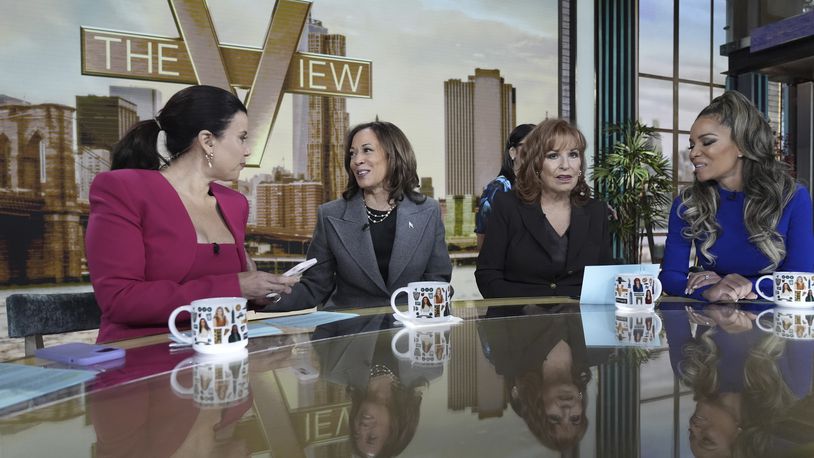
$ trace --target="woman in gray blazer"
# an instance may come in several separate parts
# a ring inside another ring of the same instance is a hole
[[[416,191],[419,184],[415,155],[409,141],[401,130],[392,123],[377,121],[354,126],[346,138],[344,165],[349,179],[342,198],[320,205],[316,228],[307,253],[307,259],[316,258],[318,263],[304,273],[299,283],[277,303],[266,307],[266,311],[296,310],[324,304],[325,308],[366,307],[388,305],[391,293],[410,282],[423,281],[450,281],[452,268],[445,240],[445,232],[438,203]]]

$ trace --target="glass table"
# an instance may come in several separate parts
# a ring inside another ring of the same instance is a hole
[[[3,412],[0,422],[0,456],[263,456],[286,457],[379,456],[572,456],[595,457],[814,456],[814,412],[811,392],[814,363],[814,311],[793,314],[763,313],[758,327],[757,315],[770,304],[712,305],[681,301],[662,300],[657,312],[621,313],[607,305],[580,305],[569,298],[458,301],[453,310],[463,323],[409,329],[394,319],[390,309],[354,310],[359,316],[307,329],[286,328],[284,334],[252,339],[246,354],[212,361],[196,357],[192,351],[170,352],[165,335],[122,343],[129,348],[124,366],[104,368],[88,383]]]

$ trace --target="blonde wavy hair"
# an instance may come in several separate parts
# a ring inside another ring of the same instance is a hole
[[[696,119],[703,117],[711,117],[731,130],[731,138],[743,156],[743,180],[745,197],[744,222],[751,242],[771,261],[761,272],[773,272],[786,256],[785,242],[776,228],[785,207],[791,199],[796,189],[796,185],[785,164],[775,159],[774,150],[774,136],[768,122],[752,103],[743,95],[735,91],[728,91],[715,99],[701,111]],[[679,214],[689,225],[682,230],[682,236],[690,240],[700,241],[699,252],[711,263],[715,263],[715,257],[709,250],[716,241],[721,229],[716,219],[720,197],[715,181],[701,182],[697,180],[680,193],[681,201]]]

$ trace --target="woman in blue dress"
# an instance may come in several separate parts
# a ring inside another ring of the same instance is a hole
[[[682,295],[711,302],[756,298],[755,282],[761,275],[775,271],[814,272],[814,230],[812,226],[812,202],[807,190],[795,182],[784,163],[775,159],[774,143],[775,138],[765,118],[746,97],[736,91],[727,91],[702,110],[692,126],[690,135],[689,158],[694,167],[695,182],[682,191],[674,201],[670,214],[663,268],[660,277],[667,294]],[[693,245],[701,270],[689,274],[690,255]]]
[[[506,143],[501,168],[497,177],[486,186],[479,200],[478,211],[476,215],[476,223],[475,232],[477,235],[477,246],[479,251],[481,247],[486,233],[487,222],[492,208],[492,203],[497,192],[507,192],[511,190],[515,180],[515,159],[523,147],[523,142],[525,138],[534,128],[535,124],[521,124],[512,131]]]

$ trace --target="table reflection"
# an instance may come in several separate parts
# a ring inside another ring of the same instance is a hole
[[[783,456],[795,452],[804,457],[814,434],[814,398],[811,394],[814,369],[814,341],[796,328],[814,321],[814,314],[769,309],[768,304],[714,305],[678,301],[660,303],[660,311],[638,314],[617,313],[613,305],[460,303],[455,312],[464,322],[450,326],[409,329],[394,320],[391,311],[360,311],[360,316],[278,336],[252,339],[248,358],[208,363],[191,352],[170,353],[166,343],[129,349],[124,366],[106,368],[82,394],[0,417],[0,436],[4,456],[86,456],[89,440],[95,456],[520,456],[642,457],[659,456]],[[82,438],[59,446],[35,438],[57,436]]]
[[[586,347],[580,314],[558,315],[551,307],[531,305],[522,307],[488,309],[486,317],[513,316],[539,317],[544,319],[530,319],[483,321],[479,323],[479,332],[485,354],[494,366],[497,373],[505,377],[505,386],[509,393],[510,404],[515,413],[520,416],[541,444],[551,449],[565,451],[573,449],[585,434],[588,424],[586,409],[588,398],[586,387],[591,378],[590,359]],[[556,308],[558,312],[579,312],[577,307]]]
[[[400,454],[414,437],[419,421],[423,390],[443,373],[443,358],[434,364],[399,358],[400,354],[396,348],[398,333],[388,332],[370,333],[375,330],[390,329],[394,323],[391,315],[361,317],[318,327],[314,333],[315,340],[352,334],[349,338],[336,341],[333,345],[320,345],[316,347],[318,353],[323,377],[331,382],[345,386],[351,400],[349,420],[351,447],[358,456],[394,456]],[[412,332],[430,340],[425,352],[434,355],[435,338],[432,329]],[[418,339],[418,348],[411,344],[415,351],[422,352],[422,338],[413,336],[412,342]],[[436,332],[443,333],[443,327]]]
[[[732,456],[772,456],[792,446],[776,426],[786,420],[792,407],[811,392],[814,342],[810,340],[794,340],[783,338],[774,333],[762,331],[755,321],[759,309],[750,306],[742,307],[736,304],[711,304],[697,309],[686,307],[687,317],[671,313],[665,316],[671,362],[674,372],[681,382],[692,390],[695,408],[688,422],[690,448],[695,457]]]
[[[144,457],[177,456],[220,457],[247,456],[245,442],[234,434],[236,423],[251,406],[250,394],[242,395],[241,372],[249,362],[243,354],[237,361],[231,359],[224,363],[206,362],[188,363],[186,358],[193,358],[189,352],[168,356],[166,345],[128,350],[128,360],[141,361],[140,368],[151,374],[163,370],[174,370],[171,376],[160,376],[138,382],[95,391],[88,396],[88,407],[96,438],[96,457]],[[112,378],[122,378],[125,373],[108,372],[100,375],[100,382],[112,382]],[[232,379],[229,364],[235,366],[237,379]],[[196,387],[187,393],[182,387]],[[152,365],[146,365],[146,361],[154,361]]]

